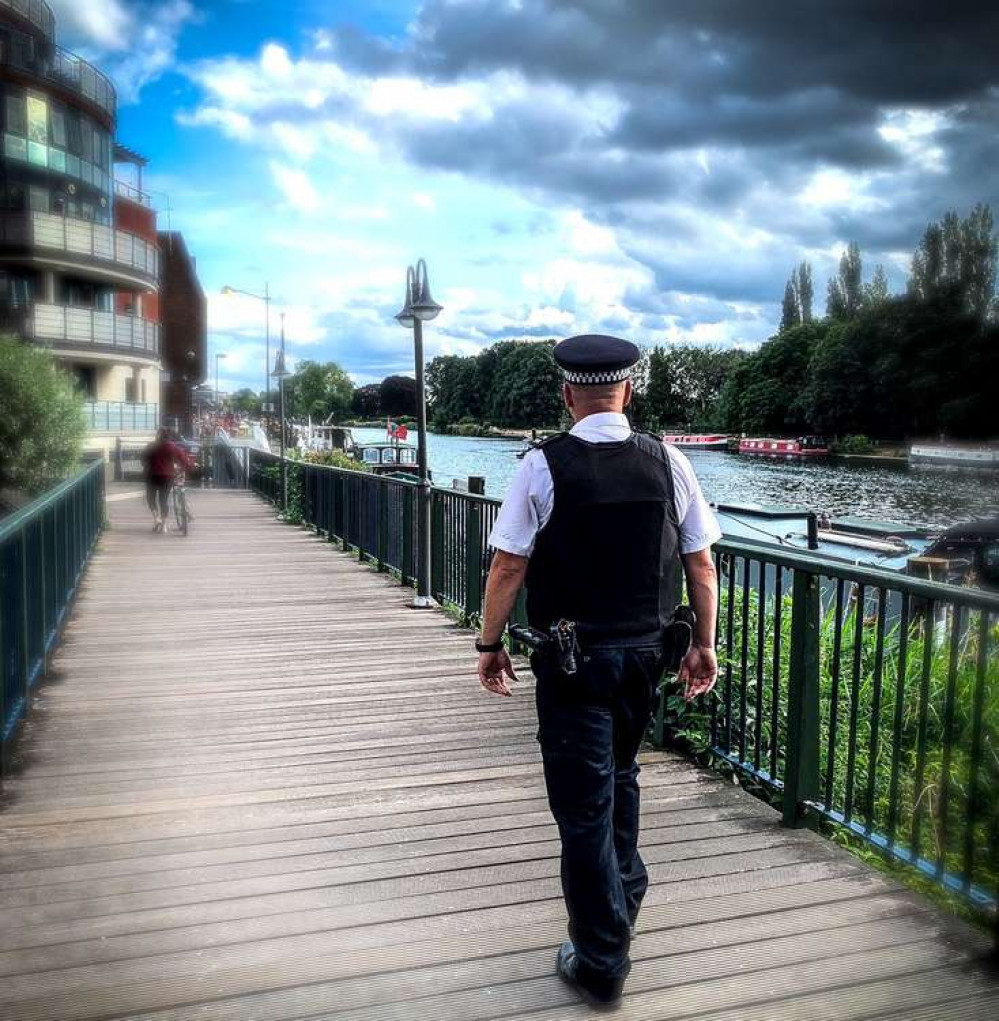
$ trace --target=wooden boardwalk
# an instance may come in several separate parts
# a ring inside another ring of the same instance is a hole
[[[21,748],[24,769],[7,785],[0,817],[0,1015],[6,1021],[109,1019],[268,1021],[305,1018],[571,1021],[589,1013],[553,975],[554,954],[566,928],[558,881],[558,845],[543,793],[529,675],[509,700],[487,696],[476,683],[470,637],[440,613],[409,610],[410,593],[304,531],[282,525],[249,493],[193,492],[196,520],[190,538],[153,535],[139,498],[112,489],[112,529],[102,540],[50,677],[41,689]],[[725,781],[668,754],[644,755],[644,851],[653,879],[634,948],[634,966],[621,1019],[966,1019],[999,1017],[999,984],[978,959],[991,945],[985,936],[951,921],[815,834],[780,829],[777,814]]]

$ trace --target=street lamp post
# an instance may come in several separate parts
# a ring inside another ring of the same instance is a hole
[[[290,374],[285,364],[285,313],[281,311],[281,346],[276,358],[274,369],[271,375],[279,381],[280,423],[280,447],[282,490],[282,506],[286,515],[288,510],[288,473],[286,457],[286,423],[285,388],[285,378]]]
[[[271,297],[269,289],[269,282],[265,282],[264,293],[260,294],[229,286],[223,286],[221,293],[225,295],[239,294],[265,302],[265,387],[262,396],[262,404],[269,404],[269,389],[270,355],[269,351],[270,331],[270,309]]]
[[[417,593],[412,606],[419,608],[426,608],[435,605],[430,593],[431,563],[430,536],[431,512],[431,489],[427,458],[425,385],[422,324],[437,317],[443,307],[431,298],[425,260],[419,259],[415,267],[408,267],[407,272],[405,304],[395,318],[402,326],[413,329],[414,337],[417,401],[419,492],[418,527],[419,560],[417,572]]]
[[[215,399],[216,409],[219,409],[220,405],[219,376],[219,360],[226,358],[226,352],[216,352],[215,357]]]

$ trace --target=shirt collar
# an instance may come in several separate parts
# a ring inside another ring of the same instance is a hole
[[[575,424],[570,431],[571,435],[593,442],[606,441],[620,441],[628,438],[632,432],[631,426],[626,416],[622,413],[596,413],[587,416]]]

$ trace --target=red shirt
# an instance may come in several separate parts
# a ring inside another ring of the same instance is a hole
[[[183,469],[194,467],[194,459],[179,445],[169,440],[163,440],[156,442],[146,449],[144,456],[147,474],[151,478],[173,478],[176,473],[176,464]]]

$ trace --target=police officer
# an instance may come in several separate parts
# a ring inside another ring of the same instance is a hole
[[[543,632],[562,619],[576,623],[579,650],[574,674],[566,671],[559,658],[544,648],[532,655],[541,748],[549,805],[561,833],[561,875],[571,937],[558,951],[556,972],[592,1006],[611,1009],[619,1003],[630,964],[628,947],[649,878],[638,850],[639,800],[637,753],[652,714],[656,688],[664,667],[663,634],[671,621],[681,567],[686,577],[688,597],[697,615],[697,627],[678,674],[688,700],[713,688],[718,673],[714,645],[717,581],[709,548],[721,535],[687,458],[650,435],[633,432],[624,413],[632,397],[630,374],[640,355],[635,344],[613,337],[585,334],[558,343],[553,354],[564,376],[563,397],[575,424],[570,431],[549,439],[525,457],[489,537],[494,555],[487,586],[478,671],[482,687],[508,697],[516,675],[500,640],[522,585],[526,584],[528,622]]]

